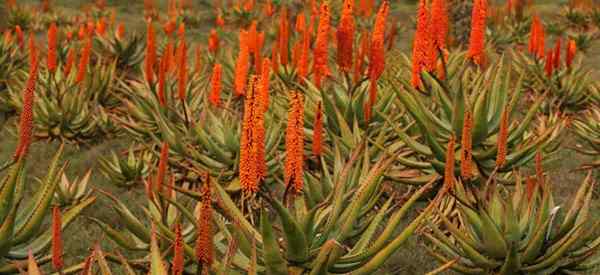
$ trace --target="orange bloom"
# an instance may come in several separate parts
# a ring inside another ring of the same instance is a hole
[[[78,39],[81,40],[86,39],[84,38],[88,35],[87,33],[86,26],[83,24],[81,24],[78,31]]]
[[[530,202],[534,194],[534,192],[537,188],[537,182],[535,178],[533,177],[528,177],[526,180],[526,192],[529,203]]]
[[[96,34],[100,36],[102,36],[105,34],[106,30],[106,25],[104,17],[101,17],[96,24]]]
[[[313,134],[312,151],[314,156],[316,157],[320,157],[322,153],[323,133],[323,117],[322,104],[320,101],[317,106],[317,109],[315,113],[315,120],[313,126]]]
[[[421,73],[424,68],[426,60],[428,44],[427,34],[429,33],[428,25],[429,19],[429,14],[425,0],[420,0],[419,2],[417,18],[417,23],[415,35],[413,43],[412,60],[412,78],[411,82],[413,87],[417,88],[421,86]]]
[[[216,107],[220,105],[220,97],[222,86],[221,80],[222,76],[222,67],[219,63],[215,63],[212,74],[211,79],[211,91],[209,97],[209,101],[212,105]]]
[[[271,17],[275,12],[275,10],[273,5],[272,0],[266,0],[264,10],[264,14],[265,12],[266,17]]]
[[[455,176],[454,178],[455,160],[455,138],[453,134],[448,142],[448,143],[447,147],[444,174],[444,189],[446,190],[450,190],[454,186]]]
[[[359,4],[360,6],[359,14],[362,16],[366,17],[370,17],[372,14],[374,5],[374,1],[372,0],[360,0]]]
[[[123,39],[125,36],[125,27],[123,23],[119,23],[116,29],[115,33],[115,37],[118,39]]]
[[[554,69],[559,69],[560,65],[561,53],[561,47],[562,39],[559,37],[556,41],[555,47],[553,55],[553,65]]]
[[[51,244],[52,250],[52,265],[55,271],[62,271],[63,267],[64,267],[63,254],[62,228],[61,215],[60,209],[58,206],[54,206],[52,212],[52,237]]]
[[[175,238],[173,246],[173,261],[171,269],[172,271],[172,275],[182,275],[184,268],[184,245],[185,243],[183,237],[181,226],[179,223],[175,227]]]
[[[545,66],[545,70],[546,76],[550,77],[551,76],[553,72],[554,64],[553,51],[551,50],[549,50],[546,55]]]
[[[286,6],[282,6],[280,13],[279,29],[278,44],[279,42],[278,50],[280,58],[280,64],[283,66],[287,66],[288,62],[289,42],[289,29],[288,12]]]
[[[181,40],[178,49],[177,53],[178,61],[177,67],[178,71],[178,95],[179,99],[183,101],[186,96],[187,80],[188,76],[187,69],[187,50],[185,40]]]
[[[496,167],[500,168],[503,167],[506,161],[507,151],[508,132],[509,122],[509,117],[508,108],[505,107],[502,113],[499,131],[497,141],[497,150],[496,163]]]
[[[433,0],[431,5],[431,22],[433,25],[434,45],[436,49],[446,49],[446,42],[448,33],[449,25],[449,21],[447,8],[447,4],[445,0]]]
[[[209,37],[208,46],[209,52],[213,53],[214,54],[218,51],[219,47],[219,38],[217,33],[215,29],[211,29]]]
[[[186,33],[185,23],[180,23],[177,34],[179,39],[185,39],[185,31]]]
[[[20,26],[18,24],[15,28],[15,36],[16,34],[18,44],[20,49],[23,49],[24,47],[24,34]]]
[[[248,35],[246,31],[242,30],[239,35],[239,49],[238,56],[236,61],[234,79],[234,88],[236,95],[240,96],[244,95],[245,88],[249,69],[249,64],[250,50],[248,40]]]
[[[540,60],[544,58],[545,50],[545,33],[543,25],[542,26],[541,22],[538,28],[537,41],[536,40],[537,46],[536,45],[537,56]]]
[[[487,0],[475,0],[473,5],[471,25],[471,31],[469,43],[468,56],[470,58],[474,61],[475,64],[482,66],[485,61],[485,55],[484,51],[485,45],[485,31],[486,27],[487,7]]]
[[[261,71],[262,58],[261,53],[265,38],[265,33],[260,31],[257,35],[256,40],[256,49],[254,53],[255,70],[257,71]]]
[[[353,46],[354,40],[355,24],[353,12],[354,0],[344,0],[342,13],[339,24],[337,30],[337,42],[338,46],[337,55],[337,61],[338,65],[342,71],[346,72],[350,72],[352,68],[353,58]]]
[[[370,118],[371,111],[371,107],[375,104],[377,88],[377,82],[384,70],[385,64],[385,47],[384,43],[385,35],[385,25],[388,13],[389,13],[389,3],[384,0],[376,16],[374,29],[371,39],[371,43],[369,59],[369,77],[371,84],[370,83],[369,102],[369,107],[366,111],[367,118]]]
[[[96,24],[91,20],[90,19],[87,23],[85,31],[87,36],[92,37],[94,36],[96,29]]]
[[[471,111],[466,111],[464,115],[464,120],[462,132],[461,143],[461,177],[464,179],[469,179],[473,176],[472,165],[472,140],[473,118]]]
[[[166,98],[165,94],[166,80],[169,63],[169,59],[167,54],[160,59],[158,81],[158,98],[160,106],[165,107],[166,105]]]
[[[576,43],[574,40],[570,39],[568,42],[566,50],[567,50],[566,55],[566,64],[569,69],[571,66],[577,51],[577,48]]]
[[[309,69],[310,47],[310,34],[309,30],[305,28],[302,33],[302,38],[300,43],[299,51],[300,51],[297,63],[297,71],[298,77],[302,79],[307,77]]]
[[[48,71],[52,72],[52,73],[56,71],[57,65],[57,27],[55,23],[52,23],[49,28],[48,31],[47,35],[48,39],[48,50],[47,63]]]
[[[258,91],[257,87],[258,77],[252,76],[249,82],[249,87],[245,95],[244,108],[240,146],[240,158],[239,171],[240,183],[245,194],[255,194],[258,190],[261,177],[259,176],[257,160],[256,142],[255,138],[256,136],[255,132],[260,123],[257,121],[258,113],[264,113],[258,109],[257,95]]]
[[[6,7],[9,9],[14,9],[16,6],[16,0],[6,0]]]
[[[212,265],[214,258],[213,229],[212,231],[213,210],[211,205],[212,201],[210,177],[206,174],[206,180],[201,189],[201,208],[198,220],[198,236],[196,241],[195,250],[198,263],[202,264],[207,268]]]
[[[265,58],[263,61],[261,68],[262,68],[260,77],[259,90],[259,94],[262,101],[263,102],[259,102],[264,113],[268,111],[269,103],[269,91],[270,81],[271,63],[269,59]]]
[[[293,183],[294,191],[297,193],[301,192],[303,187],[303,173],[304,151],[304,107],[303,96],[298,92],[294,91],[290,93],[288,120],[285,139],[286,156],[285,161],[285,176],[284,181],[287,188]]]
[[[156,177],[156,191],[159,193],[163,193],[163,188],[168,167],[169,148],[169,144],[167,142],[163,142],[161,148],[160,155]]]
[[[156,41],[154,29],[150,20],[147,25],[147,39],[146,46],[145,67],[145,71],[146,79],[151,85],[154,81],[154,68],[156,64]]]
[[[528,50],[530,54],[535,55],[537,52],[537,44],[539,29],[539,17],[536,15],[534,15],[531,25],[530,30],[530,34],[528,46]]]
[[[364,72],[364,60],[367,53],[369,49],[369,36],[367,31],[366,30],[362,32],[360,42],[359,49],[358,47],[356,58],[354,76],[354,82],[358,82],[360,79]]]
[[[92,38],[88,38],[84,47],[81,54],[78,71],[76,79],[77,84],[78,83],[82,83],[85,78],[87,71],[88,65],[90,61],[92,46]]]
[[[73,31],[67,31],[66,34],[66,40],[70,42],[73,38]]]
[[[222,16],[222,14],[219,14],[216,19],[216,25],[219,27],[223,27],[225,24],[225,22]]]
[[[171,36],[177,27],[176,23],[174,20],[170,20],[166,22],[163,27],[163,30],[167,36]]]
[[[252,11],[255,3],[255,0],[245,0],[244,5],[243,7],[246,12],[248,12]]]
[[[75,47],[70,47],[68,51],[67,56],[66,62],[64,67],[63,70],[64,75],[67,76],[70,74],[72,67],[75,61],[76,56]]]
[[[25,157],[31,142],[33,129],[33,114],[35,91],[38,74],[38,54],[35,46],[29,48],[30,50],[31,62],[29,74],[25,89],[23,92],[23,108],[20,116],[19,127],[19,141],[14,156],[15,160]],[[32,35],[29,37],[30,45],[34,45],[34,39]]]
[[[313,55],[314,61],[313,69],[315,86],[319,89],[321,86],[321,81],[323,77],[329,75],[330,72],[328,66],[328,44],[329,40],[330,20],[330,13],[329,6],[327,2],[323,2],[320,9],[319,18],[319,23],[317,29],[317,35],[316,37]]]

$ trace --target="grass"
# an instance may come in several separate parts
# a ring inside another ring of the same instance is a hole
[[[69,161],[67,173],[70,177],[81,176],[89,169],[93,169],[92,182],[94,187],[109,191],[121,198],[127,198],[128,204],[134,206],[143,203],[143,190],[123,191],[112,186],[98,171],[98,158],[105,155],[110,151],[125,148],[126,141],[120,140],[110,140],[87,148],[67,146],[64,159]],[[577,141],[572,138],[573,134],[567,134],[563,146],[556,161],[547,165],[558,202],[565,202],[566,198],[570,197],[585,174],[572,172],[588,159],[567,148],[574,147]],[[418,238],[413,237],[387,262],[385,274],[422,274],[434,269],[438,264],[425,253]],[[104,238],[99,228],[86,218],[77,220],[64,235],[69,237],[66,242],[68,264],[80,262],[88,255],[89,248]],[[43,176],[49,161],[60,144],[54,142],[50,143],[38,142],[33,145],[28,163],[29,179],[27,183],[29,192],[34,190],[38,183],[33,178]],[[106,1],[110,7],[115,9],[118,22],[123,22],[129,31],[143,32],[144,26],[142,12],[142,1],[114,1]],[[92,216],[120,228],[120,222],[116,218],[107,199],[98,194],[98,202],[84,212],[84,216]],[[15,148],[14,126],[15,120],[8,122],[0,132],[0,160],[8,159]],[[64,13],[69,14],[88,9],[90,1],[64,0],[55,0],[52,5],[58,6]],[[410,15],[414,14],[414,5],[402,5],[397,10],[395,15],[406,31],[413,29]],[[596,69],[600,69],[600,47],[592,47],[585,62]],[[400,34],[398,46],[405,52],[411,48],[412,35],[411,31],[407,31]],[[205,43],[207,25],[201,28],[191,28],[188,34],[191,39]],[[537,7],[544,16],[556,9],[556,1],[537,1],[543,3]],[[595,200],[592,211],[596,216],[600,216],[600,201]],[[102,241],[105,250],[113,249],[109,241]],[[38,1],[27,0],[18,2],[37,3]],[[139,206],[135,211],[142,215]],[[164,7],[166,1],[160,1]],[[595,77],[600,79],[597,72]]]

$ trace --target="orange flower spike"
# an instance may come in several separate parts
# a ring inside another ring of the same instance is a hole
[[[472,165],[472,140],[473,118],[471,111],[466,111],[464,115],[464,122],[462,131],[461,142],[461,176],[464,180],[469,179],[473,176]]]
[[[285,178],[284,180],[286,187],[293,185],[295,193],[301,193],[303,186],[303,171],[304,149],[304,103],[302,95],[298,92],[293,91],[290,95],[288,118],[285,140],[286,155],[285,162]]]
[[[288,11],[286,6],[282,6],[280,13],[279,28],[279,34],[278,41],[279,45],[278,47],[280,59],[280,64],[283,66],[287,66],[288,62],[289,42],[289,30]]]
[[[526,180],[526,192],[528,201],[530,202],[534,195],[537,188],[537,182],[535,178],[536,177],[528,177]]]
[[[15,34],[17,39],[17,43],[18,43],[20,49],[23,49],[24,47],[24,42],[25,44],[24,38],[24,34],[20,26],[18,24],[15,28]]]
[[[274,71],[278,71],[279,65],[279,58],[278,49],[278,45],[277,43],[273,43],[271,50],[271,53],[272,67]]]
[[[173,257],[171,271],[172,269],[172,275],[182,275],[184,270],[184,262],[185,258],[184,251],[184,247],[185,243],[183,237],[181,225],[177,224],[175,227],[175,238],[173,246]]]
[[[553,65],[554,69],[558,70],[560,66],[561,53],[561,49],[562,39],[559,37],[556,41],[555,47],[553,55]]]
[[[534,15],[531,25],[530,30],[530,36],[529,40],[528,49],[529,53],[535,55],[537,52],[537,42],[539,34],[539,17],[536,15]]]
[[[487,13],[487,0],[475,0],[474,2],[472,14],[471,29],[468,53],[468,57],[472,59],[474,63],[480,66],[484,65],[485,59],[485,55],[484,51],[485,47],[485,33]]]
[[[257,173],[257,167],[255,153],[253,150],[253,139],[256,122],[255,123],[256,102],[255,87],[258,80],[257,76],[251,76],[248,90],[245,94],[243,119],[242,122],[242,129],[240,139],[240,157],[239,170],[240,184],[245,195],[246,194],[254,194],[258,191],[259,183]]]
[[[509,119],[510,114],[508,112],[508,108],[505,108],[502,113],[501,118],[499,131],[497,141],[497,145],[496,168],[502,168],[506,162],[507,150]]]
[[[52,23],[49,28],[48,31],[47,35],[48,41],[48,47],[47,66],[48,70],[52,73],[56,72],[57,64],[57,27],[55,23]]]
[[[123,23],[122,22],[118,24],[116,29],[115,32],[115,37],[120,40],[124,38],[125,36],[125,27]]]
[[[176,23],[174,20],[170,20],[166,22],[163,27],[163,31],[164,31],[166,35],[170,37],[172,35],[176,28],[177,28]]]
[[[177,32],[177,36],[180,40],[184,40],[185,38],[186,30],[185,23],[181,23],[178,28]]]
[[[146,79],[151,85],[154,81],[154,68],[156,64],[156,57],[157,59],[156,50],[156,41],[154,29],[150,20],[147,24],[147,37],[146,46],[145,67],[145,71]]]
[[[216,19],[215,24],[219,27],[223,27],[225,24],[225,22],[222,16],[222,14],[219,14]]]
[[[261,52],[264,44],[265,38],[265,33],[260,31],[257,35],[256,40],[256,50],[254,53],[255,70],[258,71],[256,72],[261,71],[262,59]]]
[[[209,52],[213,53],[213,54],[217,53],[217,52],[219,48],[219,38],[216,30],[215,29],[211,29],[209,37],[208,46]]]
[[[157,173],[156,178],[156,191],[160,193],[163,193],[163,188],[168,167],[169,148],[169,144],[167,142],[163,142],[161,147],[160,156],[159,160]]]
[[[81,24],[78,31],[78,39],[81,40],[86,39],[84,38],[88,35],[87,33],[86,26],[83,24]]]
[[[431,19],[433,26],[434,41],[434,45],[436,49],[446,49],[446,43],[448,34],[449,26],[449,20],[446,0],[433,0],[431,10]]]
[[[363,75],[364,69],[364,63],[365,56],[369,49],[369,36],[367,31],[366,30],[362,32],[360,42],[359,48],[357,51],[355,66],[354,77],[354,82],[358,82]]]
[[[313,67],[314,79],[315,86],[319,89],[321,85],[321,81],[323,77],[329,75],[328,60],[328,44],[329,40],[330,20],[330,13],[329,6],[327,2],[323,2],[321,6],[319,17],[319,23],[317,29],[317,34],[313,53],[314,63]]]
[[[419,2],[417,16],[417,23],[415,35],[413,43],[412,60],[412,76],[411,83],[413,87],[417,88],[421,86],[421,73],[423,69],[423,66],[425,59],[424,49],[426,48],[426,44],[427,40],[426,36],[428,31],[429,13],[427,9],[427,5],[425,0],[420,0]]]
[[[450,190],[453,188],[455,179],[454,171],[455,169],[455,138],[453,134],[448,141],[446,155],[444,171],[444,190]]]
[[[248,36],[247,37],[247,41],[250,55],[251,54],[255,54],[257,50],[257,38],[258,34],[257,29],[257,21],[253,20],[250,26],[247,31]]]
[[[360,0],[359,5],[360,5],[360,9],[359,14],[365,17],[369,17],[372,15],[374,4],[374,0]]]
[[[198,236],[196,241],[195,250],[198,263],[201,264],[207,268],[211,266],[214,260],[214,250],[212,225],[213,215],[211,190],[209,177],[207,174],[205,183],[201,189],[201,207],[198,220]]]
[[[299,59],[297,63],[297,71],[298,77],[302,78],[306,78],[308,74],[309,70],[310,46],[310,33],[308,29],[305,29],[302,34],[300,53]]]
[[[313,135],[312,152],[314,156],[318,158],[322,155],[323,131],[323,115],[322,104],[320,101],[317,106],[317,109],[315,113],[315,120],[313,126]]]
[[[246,31],[241,31],[239,35],[239,50],[238,55],[235,66],[234,83],[234,88],[236,96],[240,96],[244,95],[249,67],[250,52],[248,40],[248,35]]]
[[[96,29],[96,23],[94,21],[90,20],[89,20],[86,25],[86,29],[85,31],[87,36],[91,37],[94,36]]]
[[[27,83],[23,92],[23,110],[21,111],[21,115],[19,119],[19,142],[13,158],[17,160],[26,156],[29,150],[29,146],[31,143],[31,138],[33,130],[33,104],[35,96],[35,86],[37,82],[38,72],[38,54],[35,46],[30,48],[31,64],[29,68],[29,78],[27,79]],[[29,36],[30,45],[34,45],[33,36]]]
[[[275,13],[274,4],[273,6],[272,0],[266,0],[265,6],[264,8],[264,12],[266,16],[266,17],[270,17]]]
[[[62,228],[61,215],[60,209],[58,206],[54,206],[52,210],[52,238],[51,242],[52,260],[52,265],[55,271],[62,271],[63,267],[64,267],[63,252]]]
[[[73,65],[75,61],[76,56],[75,47],[71,46],[68,51],[67,56],[66,62],[64,67],[63,70],[64,75],[67,76],[69,75],[72,69]]]
[[[256,169],[257,182],[262,182],[265,178],[267,174],[267,171],[265,155],[265,113],[268,107],[267,99],[264,95],[268,95],[268,91],[265,93],[260,82],[255,82],[254,92],[255,102],[255,109],[253,113],[254,128],[252,134],[252,150],[254,153],[254,157]]]
[[[261,102],[259,102],[264,113],[268,111],[269,103],[269,95],[270,81],[271,63],[269,59],[265,58],[262,63],[261,70],[259,89]]]
[[[221,84],[222,74],[222,68],[221,64],[217,63],[215,63],[211,77],[211,91],[209,97],[209,101],[213,106],[218,107],[220,104],[220,96],[222,88],[222,82]]]
[[[95,30],[97,35],[99,36],[103,36],[105,34],[106,30],[106,23],[104,17],[101,17],[96,24],[96,30]]]
[[[81,54],[78,70],[76,80],[77,83],[82,83],[85,78],[87,71],[88,65],[90,61],[91,54],[92,48],[92,38],[88,38],[84,47]]]
[[[550,48],[547,53],[546,55],[545,66],[545,72],[547,77],[550,77],[553,73],[554,63],[553,52]]]
[[[16,6],[16,0],[6,0],[6,7],[9,9],[14,9]]]
[[[389,3],[386,1],[384,1],[381,6],[377,14],[371,40],[369,59],[369,77],[373,83],[375,81],[380,77],[384,70],[385,64],[385,48],[384,44],[385,34],[385,25],[388,13],[389,13]]]
[[[337,28],[337,42],[338,46],[337,53],[337,63],[341,70],[347,73],[351,71],[352,67],[353,59],[353,47],[355,28],[355,23],[353,11],[354,4],[354,0],[344,0],[342,12],[338,27]]]
[[[538,34],[536,43],[537,43],[536,49],[537,53],[537,56],[540,60],[544,58],[545,56],[545,33],[543,25],[540,22],[538,30]]]
[[[187,61],[187,50],[185,40],[181,40],[179,44],[178,55],[178,62],[177,66],[178,72],[178,95],[179,99],[183,101],[186,96],[187,80],[188,76]]]
[[[575,57],[577,50],[576,42],[574,40],[570,39],[568,42],[566,50],[566,64],[568,68],[571,68],[571,66]]]

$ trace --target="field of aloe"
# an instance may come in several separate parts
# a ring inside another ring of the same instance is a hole
[[[259,0],[0,0],[0,255],[0,274],[176,274],[312,274],[600,274],[600,42],[600,3],[592,0],[547,1],[533,0]]]

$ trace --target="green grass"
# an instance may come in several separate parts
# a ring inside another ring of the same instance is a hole
[[[141,214],[139,206],[145,202],[142,188],[130,191],[126,191],[115,188],[99,173],[97,159],[110,151],[125,148],[125,141],[111,140],[85,148],[81,147],[67,146],[64,159],[69,161],[67,173],[70,177],[81,176],[89,169],[94,170],[92,178],[93,187],[109,191],[121,198],[125,199]],[[89,221],[85,216],[92,216],[120,228],[120,223],[116,218],[109,202],[102,195],[98,195],[98,202],[84,212],[84,217],[78,220],[65,232],[68,263],[80,262],[89,254],[88,250],[97,242],[101,242],[107,251],[113,248],[109,241],[105,241],[99,228]],[[556,195],[557,202],[563,202],[570,197],[584,176],[582,172],[574,172],[582,163],[591,160],[568,149],[576,144],[572,134],[567,134],[557,160],[546,167],[549,171],[551,182]],[[387,269],[386,274],[422,274],[434,269],[438,264],[425,253],[419,238],[413,236],[386,265]],[[59,145],[55,143],[36,142],[32,147],[28,164],[29,177],[28,190],[33,192],[38,184],[33,178],[42,176],[48,165],[48,161],[52,157]],[[143,31],[142,1],[116,1],[107,1],[109,6],[117,11],[117,21],[125,23],[129,31]],[[409,18],[414,12],[414,6],[404,4],[396,14],[406,31],[401,33],[398,46],[405,52],[411,48],[412,34],[412,23]],[[8,121],[0,133],[0,160],[7,160],[15,149],[14,127],[15,119]],[[63,0],[56,0],[52,3],[65,13],[72,14],[88,9],[91,1]],[[600,70],[600,47],[595,46],[587,55],[586,64]],[[544,16],[556,10],[555,1],[538,1],[546,3],[537,7]],[[190,28],[190,38],[204,42],[206,27],[202,29]],[[592,212],[600,217],[600,202],[595,200]],[[26,0],[19,3],[37,3],[38,1]],[[166,1],[160,1],[164,7]],[[597,72],[596,77],[600,78]]]

